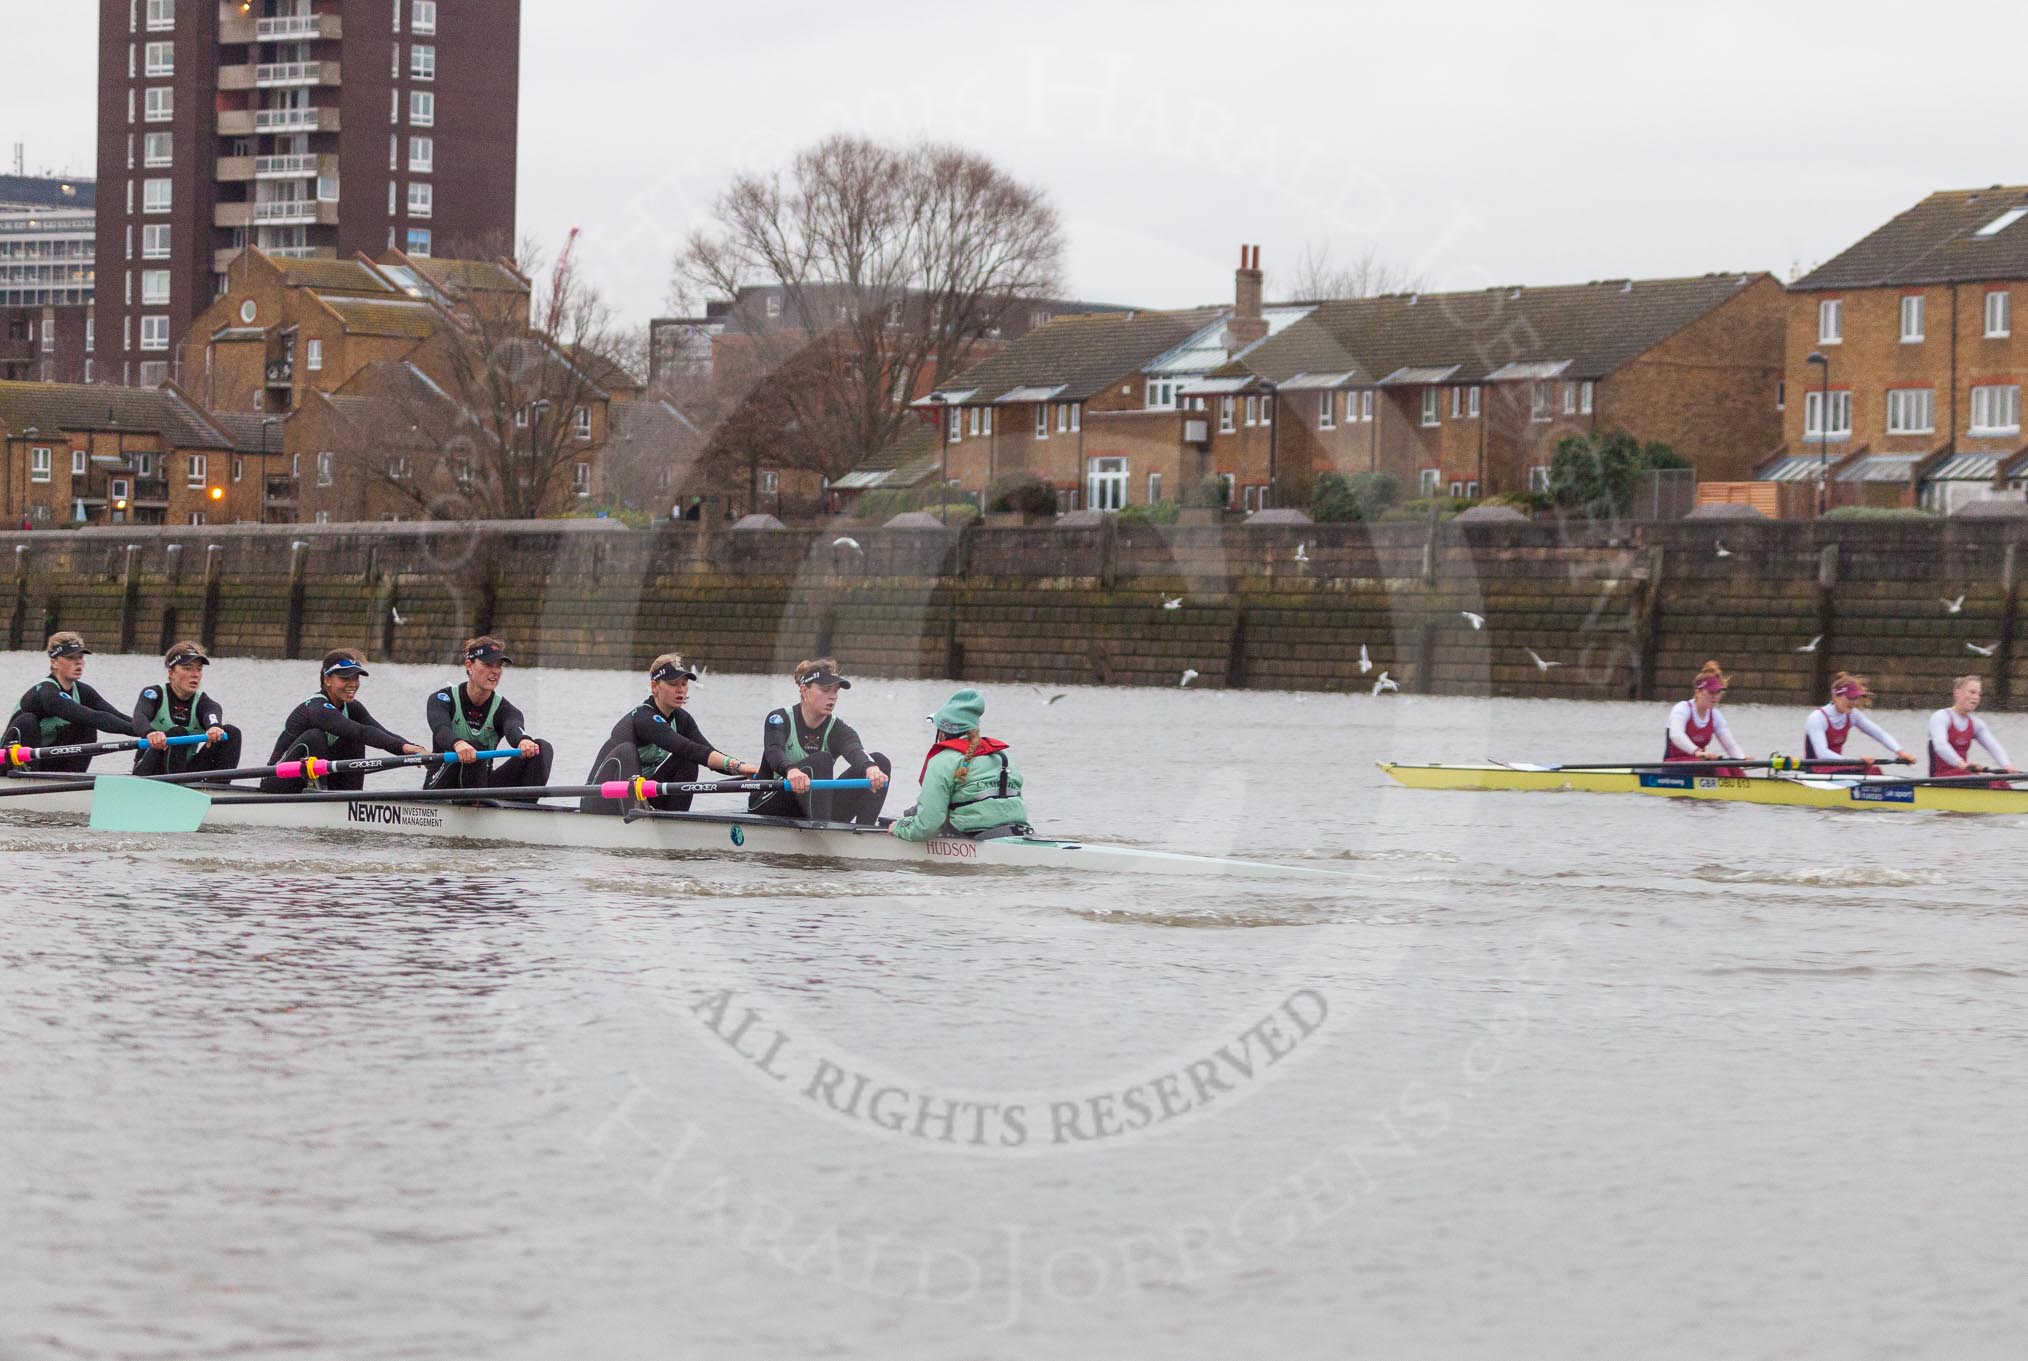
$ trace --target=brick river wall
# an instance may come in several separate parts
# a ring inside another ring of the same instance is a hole
[[[1201,686],[1343,691],[1368,688],[1383,670],[1411,693],[1641,699],[1680,692],[1707,656],[1729,668],[1740,699],[1799,703],[1822,693],[1834,668],[1867,673],[1889,706],[1934,703],[1955,674],[1983,672],[1993,704],[2027,696],[2017,635],[2020,525],[2004,521],[1560,526],[1553,524],[1101,527],[983,526],[961,531],[831,527],[736,533],[690,525],[637,533],[609,523],[142,528],[0,535],[0,572],[10,569],[7,645],[34,648],[53,628],[79,629],[98,649],[149,652],[194,635],[222,656],[307,657],[344,644],[390,660],[444,662],[468,633],[501,633],[525,665],[636,668],[662,650],[680,650],[722,671],[770,672],[827,652],[862,674],[992,681],[1173,685],[1190,669]],[[1363,644],[1374,665],[1369,676],[1356,665]]]

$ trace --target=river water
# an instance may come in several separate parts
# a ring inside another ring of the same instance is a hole
[[[6,816],[0,986],[0,1358],[675,1358],[2018,1356],[2023,1328],[2024,926],[2015,822],[1552,795],[1413,792],[1385,785],[1372,760],[1650,758],[1662,707],[1012,686],[989,689],[989,727],[1015,744],[1043,830],[1178,849],[1302,860],[1346,872],[1325,886],[739,863],[217,832],[186,838],[109,838]],[[508,683],[573,780],[641,682],[620,673],[527,671]],[[842,710],[912,785],[941,685],[866,680]],[[315,667],[225,660],[210,677],[259,757]],[[706,674],[691,706],[716,743],[749,756],[782,680]],[[439,670],[377,664],[361,698],[412,734]],[[1750,750],[1794,750],[1800,713],[1730,708]],[[88,677],[121,704],[158,672],[149,658],[94,657]],[[1919,742],[1919,715],[1884,713],[1890,731]],[[2001,735],[2028,749],[2028,721],[2001,718]],[[24,687],[40,659],[0,657]]]

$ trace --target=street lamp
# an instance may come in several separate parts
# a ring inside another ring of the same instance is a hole
[[[948,464],[948,451],[950,443],[950,433],[946,426],[948,418],[945,395],[934,392],[926,398],[937,410],[937,436],[941,451],[941,488],[939,494],[939,520],[947,526],[948,489],[949,485]]]
[[[1821,371],[1819,415],[1819,466],[1817,482],[1817,513],[1820,518],[1827,512],[1827,497],[1828,444],[1830,424],[1830,412],[1828,402],[1828,359],[1821,351],[1813,351],[1807,356],[1806,364],[1819,367]]]

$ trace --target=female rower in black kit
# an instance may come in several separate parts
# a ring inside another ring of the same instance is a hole
[[[759,767],[719,751],[706,739],[686,708],[690,682],[696,679],[679,654],[669,653],[656,658],[649,671],[650,697],[621,717],[595,760],[586,783],[595,784],[641,777],[658,782],[694,782],[702,769],[738,776],[757,774]],[[607,814],[625,813],[625,802],[586,795],[580,802],[582,811]],[[651,800],[652,807],[664,811],[687,811],[692,797],[684,793]]]

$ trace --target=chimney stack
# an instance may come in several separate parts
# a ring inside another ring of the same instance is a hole
[[[1233,315],[1225,331],[1223,344],[1230,355],[1265,337],[1268,329],[1262,314],[1263,278],[1260,266],[1260,246],[1241,245],[1239,269],[1235,272],[1235,298]]]

